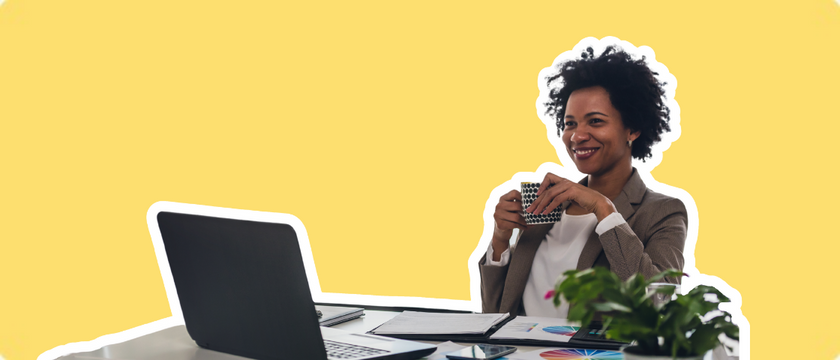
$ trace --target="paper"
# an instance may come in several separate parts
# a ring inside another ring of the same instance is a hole
[[[569,321],[565,319],[521,316],[519,316],[506,324],[492,335],[490,339],[518,339],[539,340],[557,342],[569,342],[574,334],[580,329],[579,323]]]
[[[399,334],[484,334],[494,325],[507,318],[510,314],[469,314],[447,313],[430,313],[422,312],[404,311],[404,312],[390,320],[373,331],[373,333],[378,335]]]
[[[546,348],[523,353],[515,353],[508,356],[509,360],[572,360],[620,360],[624,359],[623,354],[617,351],[588,349],[566,348]]]

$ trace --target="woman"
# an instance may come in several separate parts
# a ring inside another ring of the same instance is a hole
[[[509,312],[514,315],[567,317],[568,303],[555,308],[552,302],[544,299],[544,293],[553,288],[558,276],[569,269],[584,269],[596,266],[608,267],[623,280],[638,272],[648,277],[670,268],[683,269],[683,251],[687,228],[687,213],[681,201],[652,191],[645,186],[631,162],[632,157],[643,160],[651,156],[651,147],[669,127],[669,111],[664,101],[665,91],[643,59],[635,60],[621,49],[609,47],[597,58],[591,47],[578,59],[561,64],[559,73],[547,79],[549,85],[562,80],[562,87],[551,90],[547,105],[548,115],[555,119],[566,150],[579,170],[589,176],[577,183],[550,173],[544,179],[532,205],[523,210],[520,193],[514,190],[501,197],[494,214],[495,226],[492,243],[480,265],[483,312]],[[559,207],[562,211],[560,223],[540,225],[526,225],[522,210],[534,214],[547,213]],[[520,229],[520,237],[513,248],[508,245],[514,228]],[[678,278],[666,278],[668,282],[679,283]]]

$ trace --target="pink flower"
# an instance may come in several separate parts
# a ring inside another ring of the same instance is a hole
[[[545,294],[544,299],[546,300],[550,299],[554,297],[555,292],[554,290],[550,290]]]

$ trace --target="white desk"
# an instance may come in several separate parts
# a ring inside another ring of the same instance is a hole
[[[184,325],[178,325],[121,343],[106,346],[96,351],[73,354],[57,358],[61,360],[203,360],[249,360],[251,359],[214,351],[198,347],[188,334]],[[364,333],[378,326],[396,316],[400,312],[390,311],[366,310],[363,318],[336,325],[334,328],[355,332]],[[704,359],[708,360],[717,359],[729,359],[720,346],[714,352],[709,352]],[[517,346],[520,352],[532,351],[544,347]],[[425,342],[432,344],[437,344],[440,342]],[[466,346],[471,345],[466,343],[458,343]]]
[[[104,359],[139,360],[243,360],[247,358],[209,350],[198,347],[188,334],[184,325],[179,325],[118,344],[109,345],[95,351],[68,355],[58,359],[65,360],[100,360]],[[363,318],[336,325],[333,328],[363,333],[372,329],[399,314],[399,312],[366,310]],[[530,351],[538,347],[525,347],[519,346],[520,351]],[[440,342],[426,342],[434,345]]]

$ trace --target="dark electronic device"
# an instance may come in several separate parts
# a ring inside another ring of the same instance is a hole
[[[623,342],[615,340],[607,339],[604,329],[602,331],[603,323],[598,321],[593,321],[586,327],[581,327],[572,337],[570,343],[578,344],[580,346],[584,347],[608,349],[616,349],[628,344]]]
[[[160,211],[156,217],[188,333],[199,346],[209,349],[257,359],[297,360],[358,359],[416,359],[431,353],[437,348],[433,345],[355,333],[320,326],[308,283],[300,247],[295,230],[287,224],[233,219]],[[338,351],[347,352],[351,348],[352,356],[332,355]]]
[[[500,345],[482,344],[477,344],[459,351],[451,352],[446,354],[446,357],[450,359],[461,360],[489,360],[498,358],[516,351],[516,347]]]

